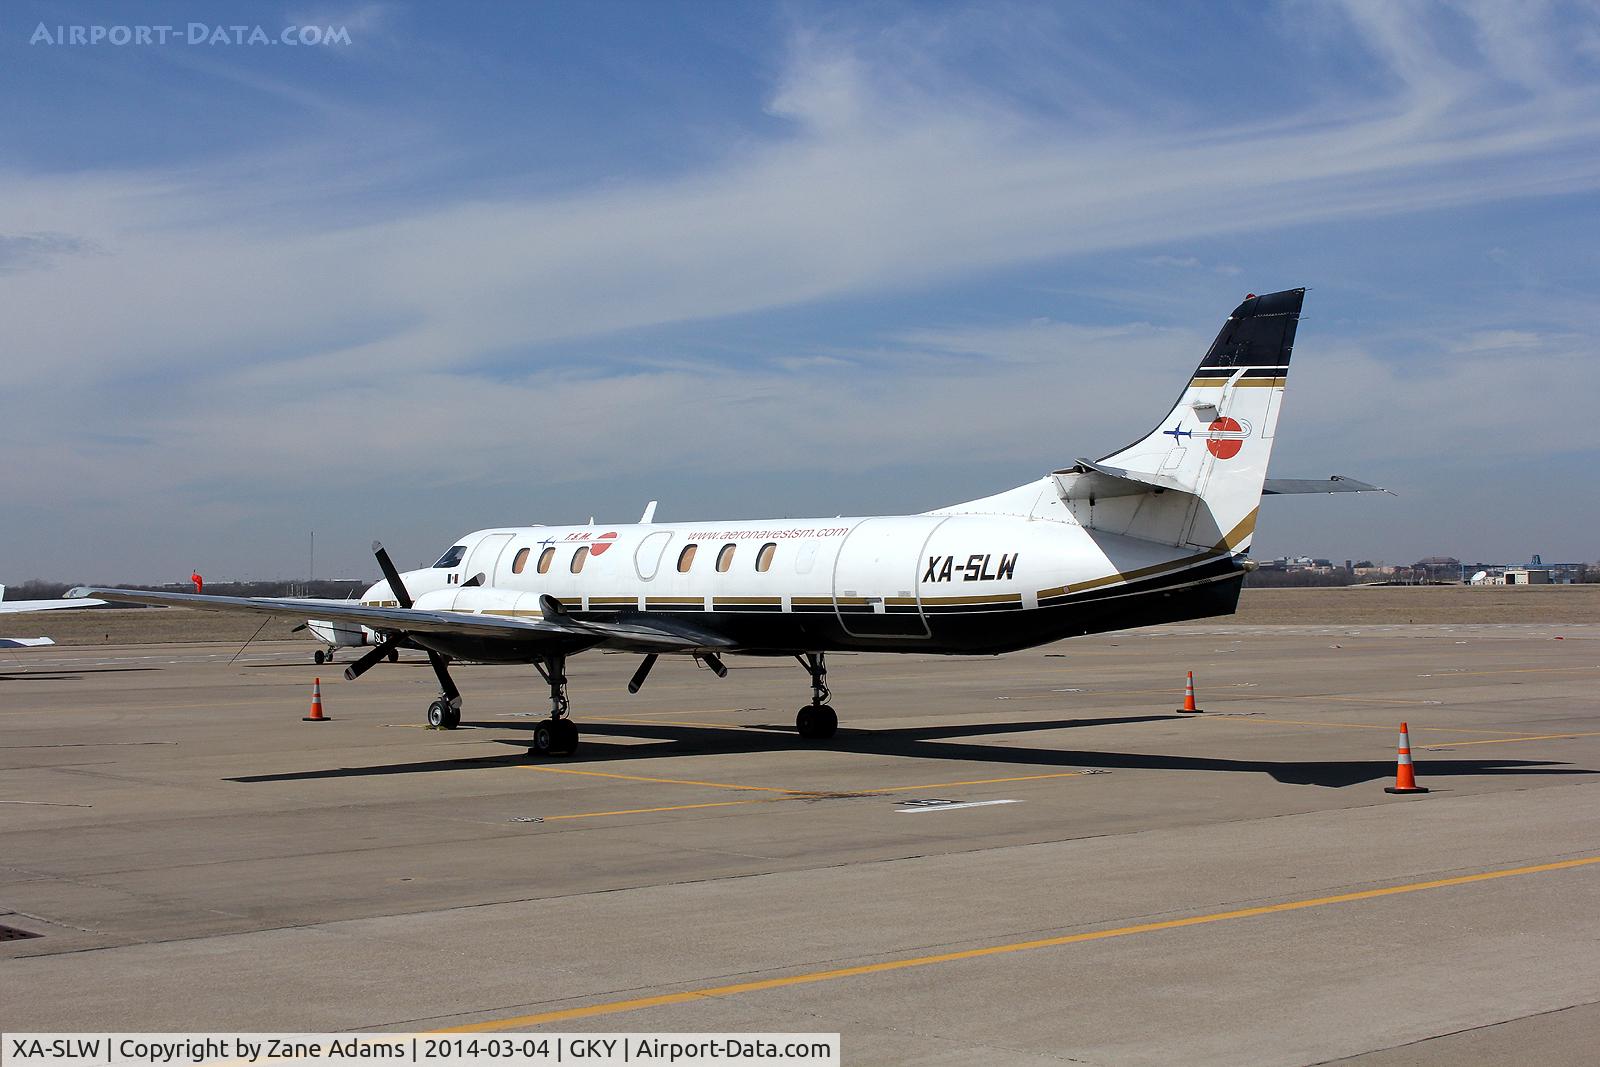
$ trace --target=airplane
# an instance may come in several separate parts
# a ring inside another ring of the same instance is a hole
[[[18,613],[91,607],[103,605],[106,601],[79,597],[56,599],[18,601],[4,601],[6,586],[0,583],[0,613]],[[21,638],[9,637],[0,637],[0,648],[45,647],[55,645],[54,639],[46,637]]]
[[[567,658],[597,648],[643,655],[627,689],[637,694],[661,655],[688,656],[725,678],[724,655],[795,657],[809,674],[812,698],[795,716],[800,737],[822,741],[837,731],[825,659],[830,651],[997,655],[1081,635],[1234,613],[1264,493],[1373,492],[1376,487],[1346,479],[1266,479],[1305,289],[1247,296],[1231,314],[1169,411],[1148,434],[1096,460],[1082,459],[1004,492],[912,515],[655,523],[652,506],[638,525],[509,527],[478,530],[459,539],[430,567],[399,573],[378,541],[372,547],[383,576],[355,604],[88,588],[73,591],[111,601],[296,616],[370,628],[380,639],[343,673],[353,682],[402,645],[427,651],[441,691],[427,709],[428,725],[451,730],[460,724],[462,700],[448,668],[453,660],[532,664],[549,689],[550,711],[531,734],[531,756],[571,756],[580,741],[568,700]]]

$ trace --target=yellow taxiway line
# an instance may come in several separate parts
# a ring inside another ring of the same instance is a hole
[[[1600,732],[1574,732],[1543,735],[1519,736],[1455,742],[1443,742],[1417,746],[1420,749],[1454,748],[1470,745],[1508,743],[1557,739],[1567,739],[1600,736]]]
[[[1337,894],[1102,930],[976,948],[696,989],[482,1021],[433,1031],[440,1033],[466,1033],[516,1029],[796,986],[1022,952],[1263,916],[1508,878],[1600,864],[1600,854],[1556,862],[1496,870],[1369,890]]]

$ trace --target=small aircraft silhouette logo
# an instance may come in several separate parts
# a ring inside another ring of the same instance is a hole
[[[1163,435],[1172,436],[1176,445],[1185,437],[1199,437],[1205,440],[1208,451],[1218,459],[1231,459],[1241,451],[1243,441],[1249,437],[1251,430],[1251,423],[1224,416],[1215,420],[1204,430],[1185,430],[1181,421],[1170,430],[1162,431]]]

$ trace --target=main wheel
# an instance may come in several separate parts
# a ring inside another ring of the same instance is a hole
[[[554,722],[552,728],[552,746],[550,751],[552,755],[565,756],[571,756],[576,752],[579,742],[579,732],[576,724],[569,719],[562,719]]]
[[[394,663],[398,662],[399,656],[398,649],[394,648],[390,648],[387,654],[387,658],[390,663]]]
[[[314,664],[321,665],[326,661],[327,657],[323,650],[317,650],[314,654]]]
[[[547,719],[540,722],[535,726],[529,750],[530,755],[537,756],[545,756],[550,755],[556,740],[556,724]]]

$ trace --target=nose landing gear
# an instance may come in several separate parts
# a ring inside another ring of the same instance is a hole
[[[796,719],[797,731],[801,737],[810,740],[822,740],[832,737],[836,733],[838,721],[835,711],[828,703],[831,693],[826,681],[825,653],[808,653],[796,658],[811,676],[812,703],[798,712]]]

